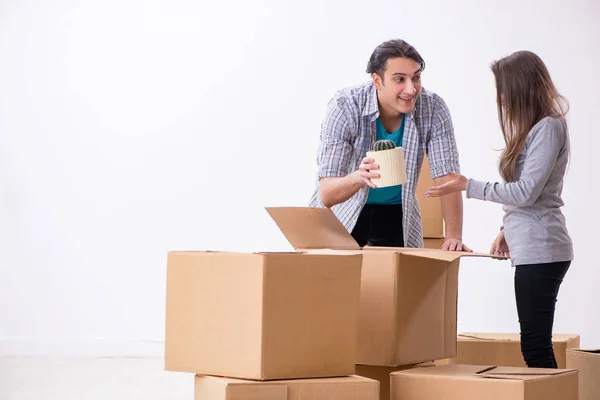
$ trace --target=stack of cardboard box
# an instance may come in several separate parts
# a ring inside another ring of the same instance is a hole
[[[171,252],[168,257],[165,361],[166,370],[195,373],[195,399],[222,400],[268,399],[273,400],[328,398],[335,400],[362,398],[369,400],[377,400],[378,382],[353,375],[355,355],[362,255],[349,252],[345,254],[273,253]]]
[[[168,253],[165,365],[166,370],[195,373],[195,400],[358,400],[499,399],[512,398],[524,400],[554,399],[577,400],[577,371],[564,370],[546,371],[507,368],[494,365],[435,365],[432,361],[457,357],[457,312],[459,263],[462,256],[489,258],[488,254],[439,251],[444,236],[440,202],[426,198],[421,207],[427,238],[440,243],[427,249],[359,247],[330,209],[295,207],[266,208],[268,213],[296,251],[286,253],[175,252]],[[430,177],[426,166],[421,177]]]
[[[488,256],[474,253],[451,253],[438,250],[393,248],[360,248],[330,209],[302,207],[267,208],[272,218],[296,251],[285,253],[172,252],[168,254],[165,364],[167,370],[195,373],[197,399],[224,399],[234,391],[242,391],[242,400],[255,391],[264,390],[283,400],[287,400],[292,393],[305,393],[293,399],[379,399],[380,379],[368,379],[384,369],[389,372],[414,367],[421,363],[455,356],[459,258],[463,256]],[[389,373],[384,373],[383,392],[389,391]]]

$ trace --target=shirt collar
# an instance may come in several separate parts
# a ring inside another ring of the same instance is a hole
[[[370,116],[372,121],[378,118],[380,114],[379,112],[377,94],[377,90],[374,84],[371,81],[370,88],[367,98],[367,102],[365,110],[365,116]]]

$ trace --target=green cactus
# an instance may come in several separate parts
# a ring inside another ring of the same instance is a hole
[[[396,147],[394,142],[391,140],[380,140],[374,143],[374,151],[379,151],[388,150],[392,149]]]

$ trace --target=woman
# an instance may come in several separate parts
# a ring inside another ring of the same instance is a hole
[[[426,196],[435,197],[446,195],[453,192],[466,190],[466,197],[504,204],[504,224],[492,245],[491,253],[510,257],[515,269],[514,285],[521,333],[521,350],[528,367],[557,368],[552,346],[552,333],[556,301],[560,286],[573,258],[573,245],[560,207],[564,204],[561,197],[564,176],[569,157],[569,141],[566,122],[567,102],[557,91],[543,62],[536,54],[526,51],[519,51],[494,63],[491,67],[496,80],[498,115],[506,146],[501,154],[499,170],[504,183],[478,181],[453,173],[453,179],[445,184],[427,189]]]

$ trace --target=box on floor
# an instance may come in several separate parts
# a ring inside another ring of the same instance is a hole
[[[600,399],[600,349],[586,349],[572,348],[567,350],[566,355],[566,368],[579,369],[579,400],[596,400]]]
[[[457,340],[457,355],[452,358],[435,362],[439,365],[448,363],[453,364],[490,365],[521,367],[526,366],[521,350],[520,335],[512,333],[475,333],[469,332],[459,334]],[[576,334],[554,334],[552,338],[554,352],[558,367],[563,369],[567,367],[566,362],[566,349],[579,347],[580,341],[580,336]]]
[[[333,378],[285,380],[265,381],[253,381],[219,377],[195,375],[195,400],[202,400],[379,400],[379,381],[357,376],[352,376]]]
[[[416,400],[427,399],[460,400],[503,400],[507,399],[516,400],[578,400],[578,371],[562,369],[539,369],[512,367],[480,366],[453,364],[433,367],[411,369],[391,374],[391,400]]]

